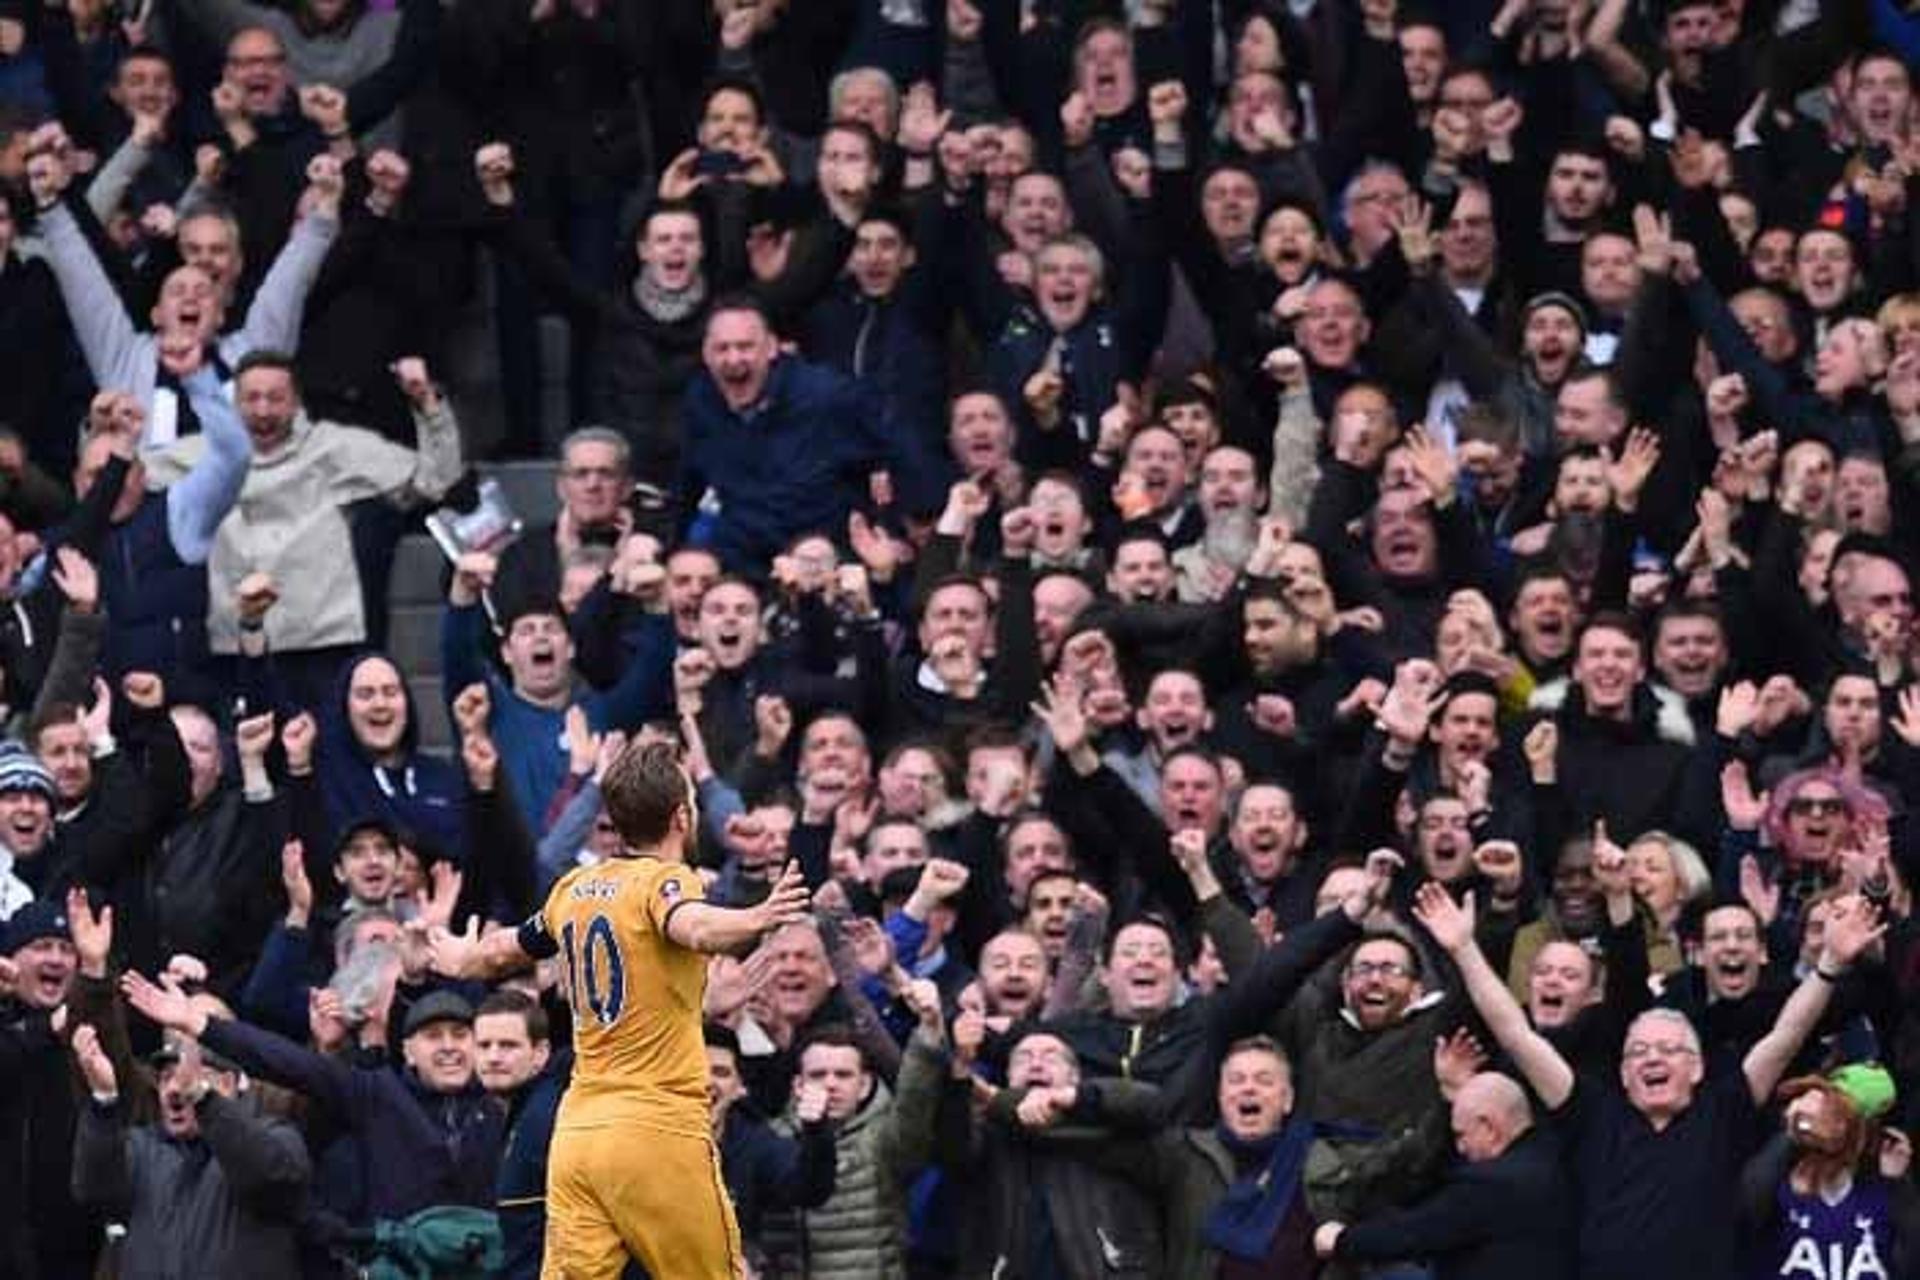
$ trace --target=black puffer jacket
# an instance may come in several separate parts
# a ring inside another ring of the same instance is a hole
[[[77,1114],[77,1089],[67,1048],[49,1027],[49,1012],[10,1002],[0,1002],[0,1206],[0,1280],[88,1280],[103,1237],[104,1221],[72,1198],[69,1178]]]

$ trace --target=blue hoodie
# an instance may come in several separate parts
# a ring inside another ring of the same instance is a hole
[[[410,689],[402,682],[408,717],[400,745],[405,757],[399,764],[387,768],[375,762],[353,734],[348,716],[348,691],[354,673],[368,660],[382,658],[401,670],[386,654],[369,650],[341,664],[332,696],[320,710],[315,766],[325,804],[330,844],[356,822],[382,820],[427,843],[433,852],[462,862],[467,784],[459,767],[425,753],[418,747],[419,713]]]

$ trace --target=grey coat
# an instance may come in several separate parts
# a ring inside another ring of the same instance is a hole
[[[289,1122],[263,1114],[254,1093],[231,1099],[210,1091],[199,1105],[200,1138],[186,1143],[169,1138],[158,1125],[127,1129],[118,1104],[84,1106],[74,1140],[73,1192],[77,1200],[107,1209],[127,1225],[127,1235],[120,1256],[120,1280],[238,1280],[299,1274],[293,1224],[312,1171],[300,1133]]]

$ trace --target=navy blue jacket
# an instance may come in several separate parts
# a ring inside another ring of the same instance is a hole
[[[720,1141],[723,1177],[734,1204],[742,1235],[749,1243],[758,1237],[762,1215],[767,1211],[817,1208],[831,1198],[835,1189],[836,1147],[833,1124],[825,1121],[802,1126],[798,1138],[786,1138],[773,1130],[747,1097],[729,1107]]]
[[[862,379],[875,389],[883,420],[902,433],[902,442],[932,454],[932,444],[944,438],[947,395],[946,357],[938,324],[945,314],[932,315],[916,303],[911,279],[887,299],[868,298],[851,277],[841,277],[834,289],[807,313],[801,345],[807,356],[849,377]]]
[[[497,1180],[498,1213],[504,1241],[506,1263],[500,1274],[503,1280],[537,1280],[542,1269],[547,1161],[557,1110],[570,1080],[572,1057],[571,1050],[556,1050],[543,1071],[520,1089],[513,1103]]]
[[[1522,1136],[1494,1160],[1458,1165],[1435,1194],[1418,1205],[1386,1213],[1347,1228],[1334,1251],[1338,1259],[1384,1263],[1410,1257],[1432,1258],[1437,1280],[1569,1280],[1574,1274],[1575,1215],[1569,1182],[1553,1138],[1539,1129]]]
[[[204,671],[209,653],[205,622],[210,602],[206,566],[186,564],[175,549],[169,531],[167,495],[147,494],[130,519],[110,530],[98,561],[102,596],[110,622],[102,668],[114,679],[130,671],[146,671],[161,675],[170,689],[177,688],[180,674]]]
[[[765,567],[792,537],[815,530],[841,537],[849,514],[871,471],[890,465],[889,435],[872,391],[832,370],[787,357],[774,362],[761,401],[743,414],[729,408],[710,374],[703,372],[690,387],[682,409],[686,438],[679,490],[690,519],[702,494],[711,486],[722,506],[704,538],[730,569]]]
[[[261,1078],[300,1091],[352,1132],[359,1157],[365,1221],[401,1219],[431,1206],[462,1205],[492,1210],[505,1125],[504,1110],[475,1083],[456,1095],[430,1091],[412,1072],[321,1055],[276,1034],[238,1021],[216,1018],[209,1021],[202,1043]]]
[[[1095,304],[1078,327],[1059,335],[1034,307],[1024,304],[1015,311],[987,356],[988,379],[1018,423],[1017,453],[1032,471],[1058,469],[1077,471],[1086,460],[1097,437],[1102,414],[1117,401],[1117,384],[1126,377],[1125,360],[1114,317],[1105,306]],[[1025,383],[1039,370],[1056,339],[1062,344],[1059,365],[1065,387],[1060,406],[1060,421],[1054,429],[1042,430],[1024,399]]]

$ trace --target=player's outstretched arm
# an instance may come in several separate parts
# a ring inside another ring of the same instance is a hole
[[[512,974],[531,969],[541,954],[528,950],[518,929],[499,928],[481,937],[478,917],[469,917],[465,933],[457,934],[437,925],[429,935],[430,966],[433,972],[455,979],[494,981]]]
[[[750,908],[725,908],[693,900],[676,905],[666,919],[665,930],[669,939],[680,946],[707,954],[732,953],[752,947],[764,933],[808,918],[811,896],[797,862],[788,862],[766,898]]]

